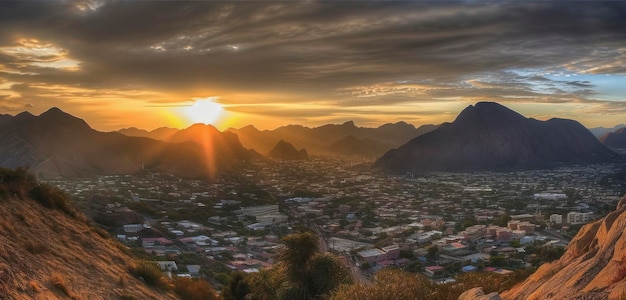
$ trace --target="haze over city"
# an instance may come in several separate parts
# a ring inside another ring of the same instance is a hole
[[[479,101],[497,101],[527,116],[543,120],[555,117],[576,119],[588,127],[601,126],[611,127],[622,122],[626,107],[626,5],[619,1],[598,2],[530,1],[413,1],[391,2],[350,1],[345,2],[323,1],[232,2],[228,1],[2,1],[0,12],[0,113],[13,115],[25,110],[38,114],[54,106],[87,120],[94,129],[109,131],[131,126],[148,129],[164,126],[183,128],[195,123],[210,123],[221,129],[252,124],[263,130],[289,124],[312,126],[354,120],[358,125],[372,127],[391,122],[405,121],[417,126],[451,121],[462,108]]]

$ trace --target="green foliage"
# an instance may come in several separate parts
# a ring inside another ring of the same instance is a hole
[[[180,278],[174,279],[174,286],[173,291],[178,295],[184,300],[208,300],[219,299],[215,291],[209,284],[207,281],[200,279]]]
[[[270,270],[264,270],[252,277],[250,281],[251,299],[316,299],[325,298],[342,284],[347,284],[351,282],[350,274],[341,262],[331,255],[325,255],[318,253],[319,246],[317,236],[309,232],[289,235],[283,238],[286,247],[279,252],[277,264]]]
[[[45,207],[61,211],[78,220],[85,221],[85,217],[80,213],[70,204],[67,196],[59,189],[43,183],[38,183],[34,176],[31,175],[26,168],[18,168],[14,170],[2,168],[0,168],[0,196],[5,197],[14,195],[23,200],[27,195]]]
[[[250,287],[247,278],[244,273],[238,272],[234,272],[231,277],[231,279],[228,285],[223,288],[221,296],[225,300],[245,300],[247,295],[250,293]]]
[[[39,183],[30,189],[29,194],[32,198],[44,206],[48,208],[55,209],[59,210],[77,219],[83,219],[84,222],[84,217],[70,204],[67,196],[59,189],[46,184]]]

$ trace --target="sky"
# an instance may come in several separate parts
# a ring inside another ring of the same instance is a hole
[[[0,2],[0,113],[13,115],[26,110],[38,114],[54,106],[86,120],[93,128],[105,131],[128,127],[151,129],[163,126],[182,128],[196,122],[212,123],[221,129],[252,124],[263,130],[289,124],[316,126],[353,120],[357,125],[371,127],[392,122],[405,121],[417,126],[451,121],[465,107],[480,101],[496,101],[527,116],[542,119],[556,117],[576,119],[588,127],[611,127],[626,121],[626,1],[383,1],[170,1],[166,0],[4,1]]]

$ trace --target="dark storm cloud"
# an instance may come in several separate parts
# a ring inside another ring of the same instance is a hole
[[[498,74],[505,70],[568,67],[583,71],[625,73],[624,66],[619,63],[626,45],[626,2],[486,2],[375,2],[363,1],[339,2],[302,2],[106,1],[1,1],[0,9],[0,47],[14,46],[16,38],[33,38],[52,43],[67,51],[69,57],[80,62],[80,71],[34,68],[27,59],[0,55],[0,64],[36,75],[0,74],[3,78],[28,84],[39,83],[73,85],[94,89],[119,88],[140,88],[173,92],[200,88],[246,92],[288,93],[308,95],[312,98],[338,98],[339,103],[368,105],[374,102],[402,102],[461,95],[494,97],[501,96],[532,97],[544,95],[526,85],[543,81],[547,85],[558,85],[539,74],[529,75],[525,81],[493,80],[473,87],[463,86],[469,79],[491,72]],[[434,88],[417,93],[401,89],[365,98],[344,91],[380,84],[402,87],[401,81],[429,82]],[[590,83],[574,81],[560,84],[582,89],[593,88]],[[579,90],[560,89],[561,93],[571,93]]]

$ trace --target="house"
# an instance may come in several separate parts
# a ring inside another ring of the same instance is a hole
[[[178,269],[175,261],[157,261],[153,262],[156,263],[162,271],[166,272],[177,271],[178,271]]]
[[[200,275],[200,271],[201,267],[200,265],[186,265],[186,267],[189,273],[192,277],[196,277]]]
[[[387,258],[386,254],[383,250],[375,248],[374,249],[370,249],[361,251],[356,254],[365,262],[370,263],[374,263],[385,260]]]
[[[175,243],[174,242],[166,238],[162,237],[158,237],[154,238],[141,238],[142,246],[143,247],[162,246],[172,245]]]
[[[123,225],[123,231],[126,233],[136,233],[144,229],[144,228],[143,224],[125,224],[127,225]]]
[[[427,276],[432,277],[433,277],[440,274],[444,269],[442,266],[428,266],[430,267],[425,267],[425,271],[424,272]]]

